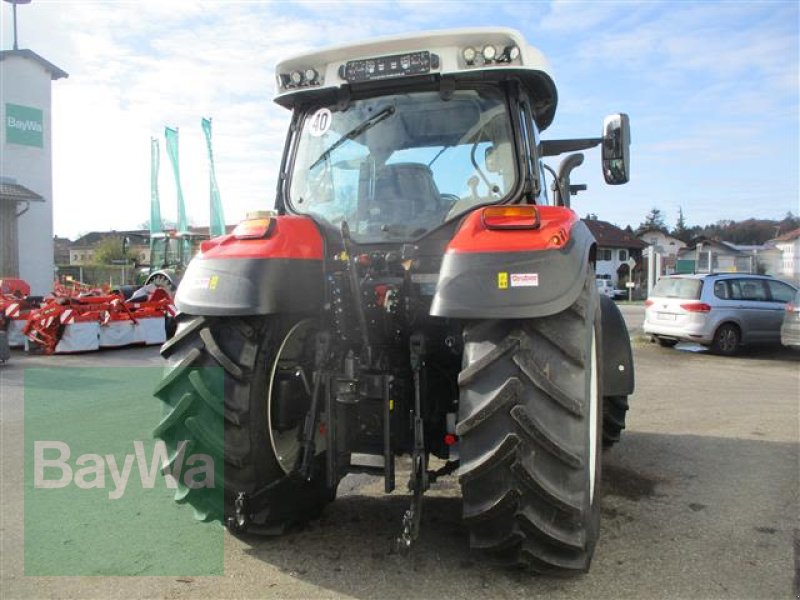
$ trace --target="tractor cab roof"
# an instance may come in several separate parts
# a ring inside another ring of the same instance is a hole
[[[278,63],[276,67],[277,93],[274,100],[287,109],[306,104],[335,102],[342,91],[367,89],[372,86],[396,89],[404,86],[445,79],[483,81],[519,80],[531,92],[534,115],[539,129],[544,130],[553,120],[557,103],[557,90],[551,75],[548,61],[538,49],[528,45],[519,31],[503,28],[470,28],[427,32],[411,35],[388,37],[351,45],[333,47],[297,56]]]

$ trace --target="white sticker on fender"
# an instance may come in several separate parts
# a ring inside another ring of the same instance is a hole
[[[535,287],[539,285],[539,278],[538,273],[512,273],[510,276],[510,287]]]

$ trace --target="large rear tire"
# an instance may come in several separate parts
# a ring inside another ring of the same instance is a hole
[[[217,468],[216,480],[224,483],[223,490],[191,489],[180,483],[174,500],[194,506],[196,517],[205,520],[220,520],[227,524],[234,514],[236,497],[241,492],[251,495],[269,485],[266,507],[250,515],[249,533],[279,534],[287,525],[316,517],[332,496],[324,482],[324,456],[318,454],[311,483],[290,472],[276,452],[269,415],[272,402],[269,391],[276,372],[279,352],[287,346],[287,340],[303,320],[279,317],[221,318],[180,315],[176,335],[163,346],[161,352],[168,362],[164,377],[156,389],[156,394],[164,403],[164,416],[153,434],[165,441],[170,457],[174,456],[181,442],[188,439],[192,453],[206,453],[224,463],[224,470]],[[220,394],[212,391],[218,381],[205,367],[222,367],[224,379],[224,403],[220,403]],[[290,428],[300,425],[305,414],[297,410]]]
[[[548,317],[523,321],[493,320],[466,326],[463,368],[459,376],[460,400],[457,432],[460,437],[461,474],[464,518],[470,530],[470,545],[507,563],[524,565],[535,571],[548,574],[567,575],[588,571],[599,530],[599,506],[602,403],[599,300],[591,270],[583,290],[576,303],[564,312]]]

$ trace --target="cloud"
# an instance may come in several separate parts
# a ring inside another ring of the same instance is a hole
[[[560,109],[549,136],[596,136],[604,114],[623,110],[632,115],[634,174],[630,186],[610,188],[601,183],[597,152],[587,153],[587,166],[579,171],[592,188],[575,202],[611,221],[638,223],[653,203],[669,208],[681,196],[691,196],[704,213],[734,211],[732,204],[710,201],[705,184],[740,203],[751,197],[734,193],[739,188],[765,189],[752,173],[771,173],[776,166],[786,166],[787,175],[773,178],[770,196],[777,211],[796,210],[798,142],[798,6],[796,2],[667,3],[663,2],[357,2],[89,2],[36,2],[19,8],[21,46],[29,47],[71,74],[69,79],[53,82],[55,231],[73,236],[83,230],[131,227],[146,220],[149,213],[149,137],[162,139],[161,194],[165,216],[175,215],[175,190],[163,145],[163,126],[180,127],[182,181],[191,219],[200,224],[208,219],[208,164],[199,122],[202,116],[213,117],[217,174],[228,222],[235,222],[248,210],[271,207],[289,113],[272,102],[276,61],[310,49],[368,38],[431,29],[494,25],[515,27],[551,57],[559,87]],[[2,19],[2,46],[9,47],[10,19]],[[744,203],[735,210],[760,210]]]

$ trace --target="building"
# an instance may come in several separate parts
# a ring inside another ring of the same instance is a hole
[[[655,252],[661,255],[661,272],[658,276],[673,274],[676,270],[678,254],[687,244],[681,240],[669,235],[661,230],[651,229],[641,233],[638,238],[646,243],[653,248]]]
[[[596,261],[596,276],[610,279],[616,288],[620,288],[627,281],[631,280],[631,271],[635,275],[632,280],[636,279],[635,274],[642,268],[642,251],[648,244],[637,238],[633,234],[607,222],[596,219],[584,219],[584,222],[594,236],[598,245]],[[635,263],[632,270],[629,264],[631,258]]]
[[[100,244],[107,239],[115,239],[119,241],[121,252],[123,249],[135,258],[135,262],[140,265],[150,265],[149,230],[130,230],[126,231],[91,232],[82,236],[69,245],[69,265],[76,266],[83,266],[95,263],[95,252]]]
[[[0,276],[18,277],[28,282],[34,295],[41,295],[51,291],[54,274],[51,91],[52,81],[67,77],[67,73],[27,48],[0,51],[0,151]]]
[[[65,238],[54,236],[53,240],[54,250],[54,262],[56,266],[63,265],[68,265],[70,262],[70,247],[72,242],[67,238]]]
[[[779,251],[781,255],[776,265],[776,276],[796,283],[800,283],[800,228],[799,228],[768,241],[768,245],[773,247]]]
[[[738,245],[727,242],[700,237],[679,251],[676,269],[676,273],[756,273],[763,270],[763,263],[759,259],[760,253],[768,252],[769,248],[764,245]]]

